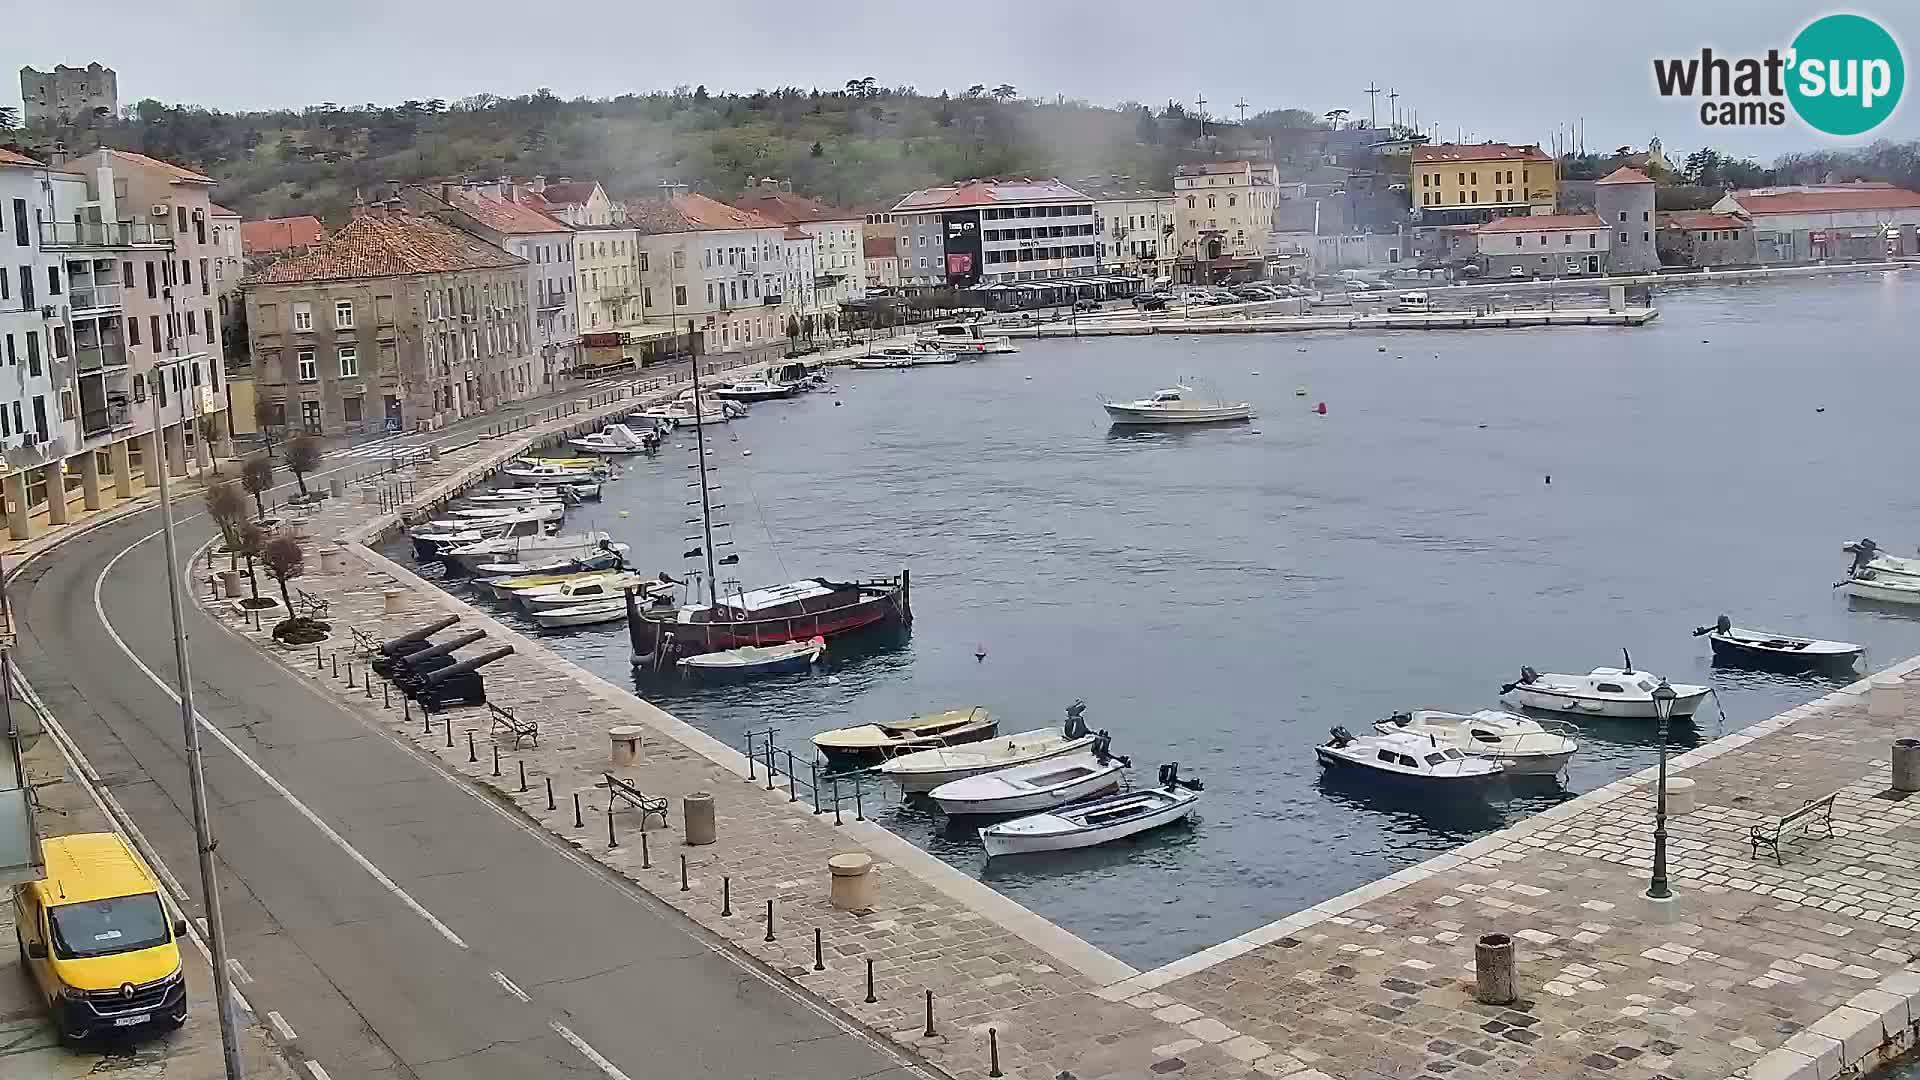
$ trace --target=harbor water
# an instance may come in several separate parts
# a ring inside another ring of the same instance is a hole
[[[1699,744],[1829,691],[1838,681],[1717,669],[1693,630],[1725,612],[1739,625],[1864,643],[1864,670],[1920,652],[1920,611],[1854,603],[1830,588],[1847,567],[1840,543],[1865,534],[1899,555],[1920,544],[1920,496],[1904,472],[1914,456],[1920,275],[1879,274],[1835,280],[1677,290],[1655,296],[1662,316],[1647,328],[1050,340],[953,368],[836,372],[834,391],[754,406],[748,417],[707,432],[712,479],[739,565],[722,572],[751,588],[820,574],[843,579],[912,570],[912,633],[836,643],[824,671],[719,687],[646,680],[637,689],[676,716],[737,747],[745,730],[770,728],[798,752],[818,730],[978,704],[995,713],[1003,733],[1057,725],[1077,698],[1145,784],[1169,760],[1207,785],[1194,821],[1106,848],[985,863],[976,838],[896,796],[869,799],[867,815],[1133,965],[1161,964],[1387,874],[1655,761],[1653,722],[1580,720],[1582,748],[1561,783],[1499,788],[1487,800],[1436,804],[1322,776],[1311,749],[1336,725],[1360,732],[1395,710],[1488,708],[1523,664],[1562,673],[1621,663],[1718,690],[1694,721],[1670,732],[1676,750]],[[602,501],[574,512],[567,528],[604,527],[632,546],[635,568],[684,576],[698,526],[691,430],[680,430],[657,458],[630,458]],[[1258,404],[1252,424],[1175,431],[1110,431],[1099,397],[1138,398],[1179,380]],[[545,635],[556,651],[617,682],[633,682],[623,624]]]

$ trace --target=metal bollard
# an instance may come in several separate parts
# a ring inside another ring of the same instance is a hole
[[[547,810],[552,811],[556,809],[551,776],[545,779],[545,784],[547,800]]]
[[[325,666],[325,662],[322,648],[316,644],[316,670],[324,670]]]
[[[925,1010],[926,1022],[923,1037],[931,1038],[936,1036],[933,1007],[933,994],[932,990],[925,990]]]
[[[1509,1005],[1516,999],[1514,945],[1512,937],[1506,934],[1495,933],[1480,936],[1475,949],[1476,971],[1476,998],[1481,1004],[1496,1005]]]
[[[989,1046],[990,1068],[988,1074],[989,1078],[999,1078],[1005,1076],[1000,1067],[997,1040],[997,1030],[989,1027]]]
[[[583,823],[580,798],[578,791],[573,794],[574,816],[575,820],[574,825],[575,828],[583,828]]]
[[[774,926],[774,902],[771,898],[766,901],[766,930],[764,941],[770,943],[775,941]]]
[[[722,891],[723,895],[722,908],[720,913],[722,917],[731,917],[730,890],[730,876],[723,876],[723,884]]]
[[[683,853],[680,857],[680,891],[688,891],[690,887],[688,877],[688,869],[687,856]]]
[[[842,822],[840,799],[839,782],[836,777],[833,784],[833,794],[835,817],[835,825],[840,826]]]
[[[349,688],[357,688],[354,677],[354,673],[351,658],[348,663],[347,674],[347,684]]]
[[[497,745],[492,748],[492,776],[497,777],[501,776],[499,765],[499,751]],[[469,734],[471,739],[471,732]]]
[[[331,653],[332,677],[337,680],[339,677],[338,655],[337,650]]]
[[[466,733],[469,750],[469,763],[477,763],[477,754],[473,730],[469,729]]]
[[[648,835],[644,827],[644,821],[643,819],[641,837],[642,859],[642,869],[650,869],[650,856],[648,839]]]
[[[866,961],[866,995],[864,999],[865,1003],[870,1004],[878,1003],[875,991],[874,966],[874,960],[869,957]]]
[[[453,737],[453,733],[451,725],[451,717],[449,717],[444,725],[445,735],[445,748],[451,748],[454,746]],[[425,703],[423,701],[423,715],[427,710]]]
[[[372,674],[370,668],[363,666],[362,673],[362,686],[366,699],[372,700]]]
[[[518,792],[525,793],[528,789],[524,760],[522,759],[517,762],[518,767],[519,783]]]
[[[614,809],[613,800],[610,792],[607,813],[608,845],[610,849],[618,846],[615,834]]]
[[[814,950],[815,954],[813,971],[825,971],[823,956],[823,945],[822,930],[817,926],[814,931]]]

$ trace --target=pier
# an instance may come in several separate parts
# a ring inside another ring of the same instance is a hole
[[[1062,323],[998,326],[993,332],[1016,338],[1036,338],[1186,334],[1243,334],[1321,331],[1376,331],[1467,330],[1609,326],[1618,327],[1642,327],[1659,316],[1658,308],[1626,308],[1615,310],[1601,307],[1480,311],[1386,312],[1293,315],[1167,316],[1109,318],[1096,317]]]

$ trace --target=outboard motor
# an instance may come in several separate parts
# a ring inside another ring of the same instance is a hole
[[[1855,544],[1847,545],[1853,554],[1853,563],[1850,571],[1852,575],[1858,576],[1877,555],[1879,550],[1875,542],[1868,538],[1864,538]]]
[[[1070,740],[1081,738],[1089,734],[1089,729],[1084,720],[1084,714],[1086,707],[1084,700],[1077,699],[1066,710],[1066,718],[1064,732],[1066,738]]]
[[[1179,778],[1179,766],[1177,762],[1162,764],[1159,770],[1159,783],[1161,787],[1170,791],[1183,787],[1189,790],[1197,792],[1203,790],[1203,784],[1198,780],[1190,780]]]
[[[1343,726],[1330,727],[1330,739],[1328,745],[1336,749],[1343,748],[1353,742],[1353,735]]]
[[[1123,768],[1131,768],[1131,762],[1128,757],[1110,754],[1110,748],[1111,736],[1104,728],[1095,737],[1091,749],[1096,761],[1103,766],[1110,761],[1118,761]]]
[[[1727,635],[1732,631],[1732,625],[1729,616],[1722,614],[1717,619],[1713,626],[1704,626],[1696,627],[1691,635],[1697,637],[1717,632],[1722,635]]]
[[[1387,720],[1397,726],[1403,727],[1407,725],[1411,722],[1411,712],[1397,712],[1389,715]]]

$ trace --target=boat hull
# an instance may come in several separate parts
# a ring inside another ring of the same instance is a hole
[[[1843,584],[1843,590],[1850,596],[1861,599],[1900,604],[1920,604],[1920,579],[1916,579],[1912,585],[1904,585],[1852,579]]]
[[[662,657],[673,659],[753,645],[774,645],[820,637],[830,639],[873,627],[910,625],[911,615],[907,578],[904,572],[899,578],[862,584],[863,598],[854,603],[813,613],[755,620],[682,623],[646,613],[629,596],[628,617],[634,667],[654,667]]]
[[[898,783],[903,793],[925,793],[952,781],[1084,752],[1092,746],[1093,736],[1087,736],[1071,740],[1063,739],[1053,746],[1003,760],[956,761],[950,764],[928,768],[899,769],[892,767],[905,764],[898,756],[882,771],[891,779]]]
[[[1081,799],[1094,797],[1116,790],[1120,782],[1120,774],[1117,768],[1110,771],[1102,770],[1074,781],[1051,788],[987,798],[943,797],[937,787],[932,794],[933,801],[950,817],[984,817],[1031,813],[1056,808]]]
[[[720,664],[704,663],[700,661],[713,658],[714,653],[682,658],[679,662],[680,669],[690,677],[705,681],[717,681],[746,678],[762,675],[800,672],[810,669],[824,650],[820,649],[794,650],[790,655],[740,663]]]
[[[1851,667],[1863,651],[1856,646],[1841,650],[1806,650],[1792,651],[1766,648],[1714,635],[1709,636],[1714,661],[1719,664],[1784,673]],[[1816,642],[1815,644],[1842,644]]]
[[[877,766],[894,757],[940,746],[960,746],[994,737],[997,733],[997,723],[989,721],[971,728],[964,728],[950,733],[910,738],[884,744],[854,747],[823,744],[816,738],[814,745],[834,769]]]
[[[1239,422],[1250,420],[1253,414],[1251,406],[1235,406],[1212,409],[1155,410],[1108,403],[1104,406],[1113,424],[1131,426],[1177,426]]]
[[[1419,775],[1374,767],[1341,754],[1332,752],[1327,746],[1315,746],[1316,755],[1323,768],[1352,777],[1363,777],[1382,784],[1429,790],[1477,791],[1485,788],[1503,775],[1503,770],[1480,773],[1427,774]]]
[[[1109,825],[1050,834],[1026,835],[1004,833],[991,826],[980,830],[979,835],[989,858],[1013,855],[1094,847],[1175,823],[1188,817],[1197,805],[1197,798],[1180,799],[1154,811]]]
[[[1506,695],[1507,699],[1526,708],[1544,712],[1627,719],[1657,719],[1657,712],[1653,700],[1615,700],[1578,697],[1533,689],[1523,684],[1516,686]],[[1676,719],[1691,717],[1707,697],[1708,691],[1703,688],[1682,694],[1673,701],[1671,716]]]

